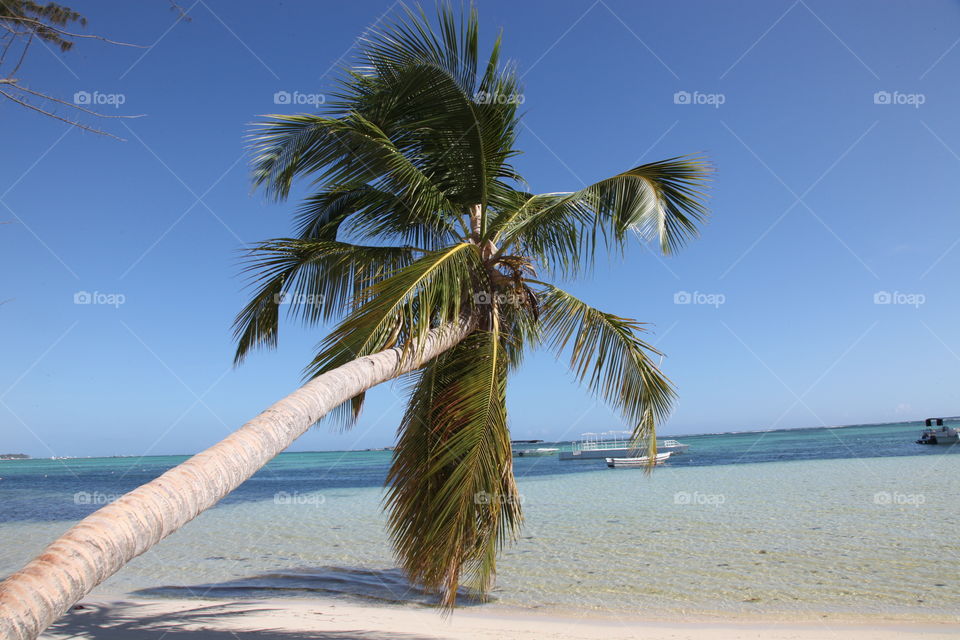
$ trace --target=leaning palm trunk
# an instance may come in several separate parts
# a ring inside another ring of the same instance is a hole
[[[264,242],[250,253],[253,296],[236,319],[237,363],[255,348],[276,346],[282,310],[309,325],[338,321],[307,368],[315,379],[212,448],[84,520],[0,588],[0,640],[31,638],[94,586],[230,492],[333,408],[349,420],[361,409],[364,390],[419,366],[389,477],[389,529],[399,563],[413,581],[442,595],[442,604],[452,608],[462,581],[484,594],[492,587],[498,551],[518,532],[521,516],[513,475],[506,407],[507,377],[529,349],[542,344],[566,356],[576,378],[619,411],[633,429],[634,439],[655,450],[655,427],[669,415],[675,392],[654,362],[658,352],[642,338],[642,323],[594,308],[541,278],[571,277],[590,269],[599,251],[623,252],[634,237],[656,241],[667,255],[693,237],[706,214],[703,189],[710,167],[697,158],[675,158],[634,167],[573,192],[529,193],[511,162],[517,154],[519,77],[510,64],[501,64],[498,38],[486,63],[480,60],[478,20],[474,9],[460,21],[449,6],[440,4],[437,31],[423,12],[412,11],[361,38],[358,64],[349,64],[332,101],[319,114],[273,115],[252,135],[255,182],[283,201],[296,180],[308,178],[313,189],[299,213],[297,236]],[[383,351],[397,340],[418,349]],[[464,312],[476,321],[458,323]]]
[[[275,404],[222,441],[85,518],[48,547],[29,564],[0,584],[0,640],[31,640],[98,584],[217,502],[240,485],[332,409],[368,389],[414,369],[461,342],[475,328],[475,321],[465,321],[428,332],[421,343],[407,350],[392,348],[356,360],[320,375]]]

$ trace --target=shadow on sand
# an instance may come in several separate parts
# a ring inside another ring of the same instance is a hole
[[[182,586],[164,586],[136,591],[133,595],[139,596],[172,598],[259,599],[282,597],[335,597],[357,601],[434,606],[438,604],[437,596],[409,583],[401,569],[365,569],[327,566],[326,567],[290,569],[217,583]],[[462,588],[458,593],[457,606],[472,606],[484,603]]]
[[[426,640],[427,636],[359,630],[341,631],[308,631],[272,628],[250,628],[259,625],[269,625],[272,616],[282,617],[286,611],[281,603],[271,607],[270,598],[299,598],[309,603],[311,597],[321,598],[326,602],[317,602],[315,611],[300,608],[296,610],[297,625],[310,629],[312,615],[319,622],[330,613],[324,606],[331,598],[370,604],[417,604],[432,608],[437,604],[436,596],[410,584],[399,569],[374,570],[338,567],[318,567],[286,570],[217,583],[182,586],[164,586],[136,591],[132,595],[151,599],[146,601],[103,604],[85,603],[73,609],[41,636],[42,640],[274,640],[386,640],[391,637],[406,640]],[[197,600],[195,606],[172,611],[165,599]],[[463,589],[458,595],[458,606],[476,605],[482,602]],[[212,605],[205,600],[222,601]]]
[[[387,640],[392,637],[407,640],[429,640],[426,636],[390,632],[386,633],[359,630],[341,631],[295,631],[265,628],[259,629],[243,629],[243,618],[250,615],[279,610],[264,607],[250,608],[249,603],[235,602],[211,605],[206,604],[184,610],[150,614],[150,603],[120,603],[109,605],[84,604],[73,610],[53,625],[41,636],[41,640],[89,639],[94,640],[204,640]]]

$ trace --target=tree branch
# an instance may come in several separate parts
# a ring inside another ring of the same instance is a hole
[[[133,119],[143,117],[147,114],[120,114],[114,115],[106,114],[87,109],[75,103],[68,102],[40,92],[15,84],[14,88],[21,91],[76,109],[82,112],[102,118],[117,119]]]
[[[24,17],[10,16],[12,17],[1,17],[0,21],[18,22],[36,25],[44,29],[48,29],[64,36],[78,38],[93,39],[116,45],[138,48],[148,48],[147,46],[111,40],[102,36],[91,34],[79,34],[67,31],[35,19]]]
[[[30,104],[19,99],[0,89],[0,94],[18,104],[27,108],[38,112],[42,114],[84,130],[94,133],[110,137],[120,141],[126,142],[126,140],[110,133],[91,127],[85,125],[77,121],[62,117],[46,110]]]

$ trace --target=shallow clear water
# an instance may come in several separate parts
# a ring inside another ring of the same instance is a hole
[[[880,614],[928,618],[953,616],[960,605],[960,548],[957,544],[960,448],[913,445],[920,426],[902,424],[682,437],[692,448],[648,477],[642,470],[607,469],[602,461],[560,462],[556,457],[515,459],[526,519],[521,539],[503,554],[495,596],[500,603],[528,607],[567,607],[631,613],[667,614],[681,610],[719,613]],[[284,453],[217,506],[131,564],[99,588],[102,593],[139,591],[155,595],[202,596],[346,594],[380,600],[427,601],[426,595],[410,590],[393,563],[380,506],[390,452]],[[0,461],[0,575],[15,570],[66,528],[104,502],[154,478],[183,457]]]

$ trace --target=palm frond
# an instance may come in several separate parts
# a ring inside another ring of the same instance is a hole
[[[519,252],[535,257],[552,270],[576,272],[582,264],[592,263],[599,240],[607,250],[622,251],[631,231],[644,239],[657,241],[664,255],[673,252],[698,233],[697,224],[704,220],[707,213],[704,188],[711,169],[701,158],[683,157],[642,165],[574,192],[541,194],[525,198],[515,208],[504,210],[494,223],[490,237],[502,250],[517,244]]]
[[[499,63],[500,37],[496,39],[485,69],[479,69],[479,21],[474,8],[458,22],[450,5],[439,4],[436,18],[439,34],[433,32],[430,20],[423,11],[406,10],[401,17],[371,31],[361,41],[358,70],[344,84],[331,108],[344,113],[360,113],[379,125],[403,152],[417,158],[424,173],[431,176],[448,198],[462,207],[479,204],[486,209],[491,189],[501,188],[500,179],[518,180],[519,176],[508,161],[513,156],[521,89],[514,66]]]
[[[260,243],[248,251],[245,270],[250,276],[250,284],[254,289],[251,299],[235,319],[233,331],[238,344],[234,363],[239,364],[252,349],[262,346],[276,347],[281,309],[286,309],[287,314],[310,325],[344,316],[360,301],[361,292],[415,260],[416,252],[408,247],[383,247],[363,246],[334,241],[281,238]]]
[[[462,315],[475,313],[472,292],[483,273],[478,248],[471,243],[460,243],[451,247],[426,254],[360,293],[363,302],[332,330],[322,343],[319,352],[307,368],[307,375],[315,376],[359,357],[379,351],[389,344],[410,345],[432,328],[450,322],[458,321]]]
[[[437,249],[459,240],[459,234],[440,217],[424,216],[415,209],[416,205],[403,195],[399,195],[365,184],[353,185],[342,185],[319,191],[306,197],[298,210],[296,218],[300,238],[328,240],[347,240],[357,242],[395,243],[399,242],[425,249]]]
[[[548,346],[561,355],[569,348],[569,365],[573,374],[593,392],[622,414],[633,426],[633,437],[636,445],[645,442],[649,450],[655,453],[655,427],[669,415],[675,395],[672,385],[650,358],[662,354],[637,336],[646,330],[641,323],[597,310],[559,288],[547,285],[541,293],[542,330]]]
[[[342,432],[353,428],[357,422],[365,404],[366,391],[335,407],[323,418],[323,422],[331,423]]]
[[[411,580],[441,594],[441,604],[449,608],[455,605],[458,585],[465,583],[482,596],[491,588],[499,549],[515,537],[521,522],[520,498],[513,477],[510,438],[507,426],[505,405],[507,362],[497,325],[490,331],[478,331],[424,368],[414,389],[401,426],[388,481],[390,487],[386,499],[391,535],[399,562]]]
[[[504,181],[521,179],[508,161],[515,153],[519,83],[513,66],[500,64],[498,37],[485,69],[478,70],[479,23],[475,9],[458,22],[450,5],[438,6],[438,36],[424,13],[406,9],[402,17],[368,33],[360,42],[359,65],[342,79],[336,98],[325,107],[325,115],[275,115],[256,125],[250,141],[254,154],[254,181],[276,199],[286,198],[296,177],[309,176],[326,191],[332,185],[367,184],[402,198],[410,216],[420,216],[419,224],[433,223],[440,234],[448,233],[470,205],[481,204],[485,220],[487,204],[493,193],[507,188]]]
[[[441,212],[453,212],[455,208],[417,162],[394,143],[378,125],[355,112],[340,118],[309,114],[268,116],[270,120],[259,122],[249,140],[254,156],[254,181],[257,186],[264,186],[270,195],[280,199],[286,198],[296,176],[312,175],[316,184],[355,185],[369,183],[404,198],[409,209],[407,215],[422,215],[425,223],[432,223],[442,230],[445,226]]]
[[[366,192],[372,188],[365,184],[360,184],[355,186],[342,186],[316,192],[305,197],[295,216],[297,231],[300,238],[319,240],[338,240],[340,227],[347,217],[364,208]]]

